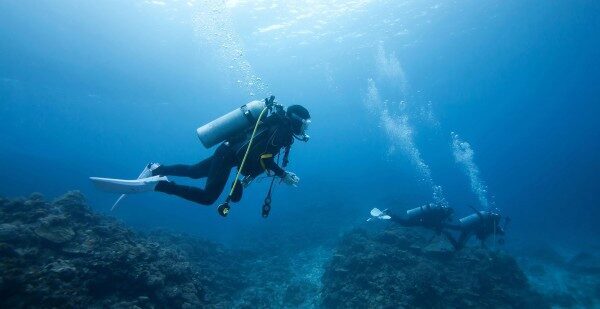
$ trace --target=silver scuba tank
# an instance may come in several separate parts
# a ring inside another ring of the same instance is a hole
[[[476,213],[467,216],[463,218],[459,219],[461,226],[469,226],[473,225],[477,223],[481,220],[480,216]]]
[[[479,214],[477,213],[472,214],[463,218],[459,219],[460,224],[463,226],[471,226],[477,224],[483,220],[490,218],[493,214],[487,211],[480,211]]]
[[[445,207],[440,205],[432,204],[429,204],[407,210],[406,212],[408,220],[409,219],[413,219],[423,217],[426,213],[431,212],[436,212],[443,211]]]
[[[425,205],[423,206],[422,206],[407,210],[406,212],[407,216],[407,219],[414,219],[414,218],[422,216],[431,206],[429,205]]]
[[[254,125],[255,125],[260,114],[266,106],[265,100],[256,100],[248,103],[198,128],[197,131],[198,136],[204,147],[209,148],[234,136],[245,131]]]

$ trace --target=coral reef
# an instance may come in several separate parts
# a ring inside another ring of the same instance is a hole
[[[566,308],[574,307],[581,308],[593,308],[600,307],[600,254],[591,247],[589,252],[580,252],[569,258],[567,254],[560,252],[549,244],[538,243],[537,245],[529,245],[524,248],[517,249],[518,262],[523,269],[533,287],[547,298],[553,305]]]
[[[169,245],[180,253],[190,264],[194,272],[195,283],[206,289],[206,298],[212,300],[210,304],[219,307],[255,308],[273,307],[280,308],[314,307],[320,287],[321,272],[314,270],[321,270],[325,260],[329,255],[329,250],[317,248],[299,254],[285,250],[275,250],[269,245],[267,250],[263,247],[258,247],[251,250],[231,250],[187,235],[175,234],[165,231],[150,233],[147,237],[165,245]]]
[[[432,239],[432,232],[422,230],[396,227],[377,233],[372,233],[362,230],[356,230],[348,234],[343,238],[326,268],[323,278],[322,303],[323,307],[341,308],[370,307],[380,308],[384,307],[395,308],[401,307],[418,308],[481,308],[528,307],[543,308],[549,306],[542,297],[531,289],[526,278],[514,259],[503,253],[480,249],[468,248],[459,252],[453,252],[447,241],[439,237]]]
[[[241,307],[315,307],[319,288],[322,266],[330,251],[318,248],[299,254],[284,251],[260,250],[233,250],[195,237],[159,231],[144,234],[133,232],[109,217],[93,213],[79,192],[71,192],[53,202],[46,202],[40,194],[34,194],[26,199],[9,200],[0,198],[0,308],[27,307],[68,307],[187,308],[207,307],[212,308]]]
[[[40,194],[34,194],[28,199],[0,200],[0,306],[7,308],[31,306],[38,307],[81,307],[85,306],[98,307],[116,306],[133,307],[188,307],[208,303],[207,291],[193,279],[190,264],[174,250],[167,249],[156,243],[139,237],[110,218],[94,214],[87,207],[83,196],[77,192],[71,192],[51,203],[45,202]]]
[[[381,231],[355,230],[345,234],[338,242],[326,241],[316,232],[290,239],[303,245],[287,244],[284,232],[276,237],[254,236],[261,241],[245,238],[252,246],[235,250],[191,236],[162,231],[135,233],[112,218],[92,212],[79,192],[71,192],[52,202],[48,202],[38,193],[26,198],[10,200],[0,198],[0,308],[36,307],[47,308],[65,307],[120,308],[280,308],[413,307],[417,308],[522,307],[544,308],[553,305],[563,307],[593,307],[598,305],[600,268],[597,252],[580,253],[568,259],[549,248],[536,249],[520,254],[519,263],[524,269],[527,277],[513,258],[503,253],[476,248],[455,252],[445,239],[425,230],[394,227]],[[322,242],[335,245],[336,249],[323,246]],[[532,290],[527,278],[541,294]],[[337,237],[337,230],[331,230],[332,237]]]

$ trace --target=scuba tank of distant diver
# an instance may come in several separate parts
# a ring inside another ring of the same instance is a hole
[[[411,220],[412,219],[424,217],[427,213],[440,212],[450,212],[451,208],[439,205],[436,205],[428,204],[423,206],[422,206],[411,209],[406,211],[407,217],[407,219]]]
[[[197,129],[197,134],[204,147],[209,148],[237,135],[239,133],[249,129],[254,125],[255,125],[261,112],[269,105],[273,103],[272,98],[270,101],[264,100],[258,100],[252,101],[204,125]]]
[[[461,226],[465,227],[469,226],[473,226],[480,223],[481,221],[486,220],[490,220],[499,221],[500,217],[500,215],[499,214],[487,211],[480,211],[478,212],[470,215],[463,218],[459,219]]]

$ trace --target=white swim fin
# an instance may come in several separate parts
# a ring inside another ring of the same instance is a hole
[[[382,211],[377,208],[373,208],[370,212],[370,213],[372,217],[366,220],[369,221],[375,218],[383,220],[388,220],[392,217],[384,213],[388,210],[386,209]]]
[[[384,213],[383,212],[377,208],[373,208],[370,212],[371,216],[375,217],[379,217],[379,216]]]
[[[146,178],[131,180],[118,179],[106,178],[94,177],[90,177],[90,179],[97,188],[104,191],[125,194],[140,193],[144,192],[153,191],[156,185],[160,181],[168,181],[167,176],[152,176]]]
[[[160,166],[160,164],[156,163],[151,163],[147,165],[144,168],[137,178],[138,179],[146,178],[152,176],[152,171]],[[115,211],[114,210],[121,201],[125,198],[127,194],[123,192],[111,207],[111,211]]]

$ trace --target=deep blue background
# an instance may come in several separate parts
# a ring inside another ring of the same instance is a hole
[[[362,223],[373,205],[400,210],[431,201],[431,189],[402,150],[389,153],[390,142],[377,117],[369,113],[364,103],[370,77],[375,79],[382,96],[394,101],[406,100],[413,108],[408,114],[416,147],[431,170],[433,182],[443,187],[446,198],[460,216],[469,212],[467,205],[479,206],[465,173],[452,156],[450,131],[458,132],[475,150],[475,161],[497,207],[513,218],[510,238],[547,238],[552,241],[582,245],[597,243],[599,210],[599,100],[600,38],[599,5],[594,1],[458,1],[453,3],[381,1],[329,2],[321,7],[300,2],[217,2],[103,1],[99,3],[75,1],[1,1],[0,12],[0,194],[7,196],[27,195],[37,190],[52,198],[71,189],[83,190],[96,210],[106,213],[116,196],[95,191],[88,182],[87,176],[134,178],[147,162],[193,163],[210,154],[196,139],[196,127],[254,98],[275,94],[282,104],[305,104],[313,114],[312,141],[294,146],[290,168],[302,178],[299,189],[277,187],[272,216],[265,222],[259,214],[267,182],[252,186],[227,220],[220,218],[213,207],[205,207],[153,193],[128,198],[113,215],[138,228],[166,227],[229,243],[249,231],[268,233],[284,229],[292,235],[308,230],[330,233],[332,225],[348,227]],[[381,82],[377,72],[377,54],[381,49],[399,59],[409,88],[400,96],[395,90],[401,81]],[[423,121],[413,110],[430,105],[435,121]],[[267,87],[248,85],[250,74],[260,77]]]

